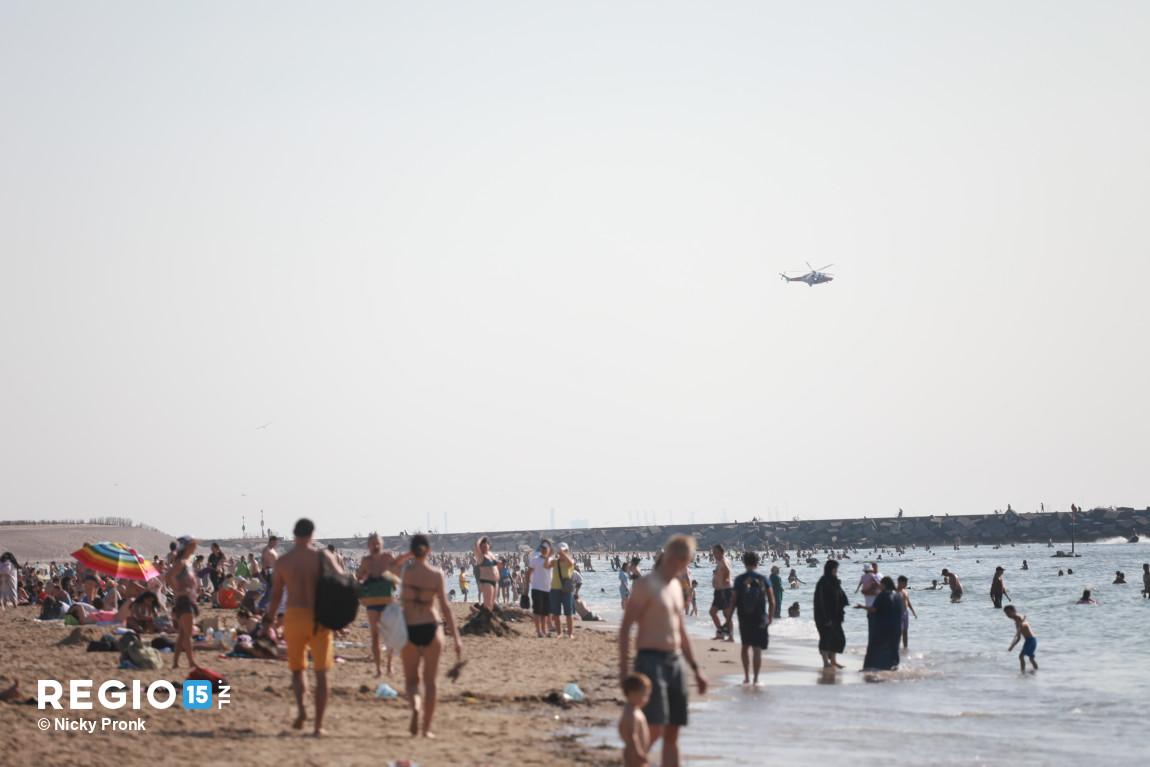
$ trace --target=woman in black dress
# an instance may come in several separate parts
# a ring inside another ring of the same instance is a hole
[[[819,650],[823,660],[824,668],[845,668],[836,662],[836,655],[845,651],[845,637],[842,626],[845,616],[844,609],[849,603],[837,576],[838,562],[829,558],[824,565],[824,574],[817,583],[814,595],[814,618],[819,635]]]
[[[856,605],[857,609],[866,609],[870,615],[870,626],[868,644],[863,666],[864,671],[894,670],[898,668],[900,663],[899,644],[904,606],[902,598],[897,592],[895,583],[889,576],[881,579],[882,590],[876,597],[872,606]]]

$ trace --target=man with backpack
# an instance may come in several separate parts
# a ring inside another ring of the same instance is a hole
[[[776,601],[773,589],[767,579],[756,571],[761,559],[756,552],[748,551],[741,557],[747,571],[735,578],[731,603],[725,612],[726,618],[729,626],[732,613],[738,612],[741,656],[745,679],[744,684],[752,683],[750,672],[751,660],[750,656],[753,652],[753,683],[758,686],[762,651],[768,648],[768,627],[775,613]]]
[[[276,560],[272,581],[270,601],[261,626],[266,629],[276,615],[286,589],[287,604],[284,617],[283,634],[287,643],[289,666],[292,673],[292,687],[298,707],[298,715],[291,728],[301,730],[307,718],[305,701],[307,693],[306,669],[309,647],[316,674],[315,704],[316,708],[315,732],[317,736],[326,734],[322,725],[330,692],[328,672],[334,665],[333,632],[329,626],[321,624],[319,614],[325,607],[317,610],[317,594],[322,576],[326,579],[328,573],[333,572],[343,576],[344,572],[339,559],[326,550],[317,550],[312,544],[315,523],[302,517],[294,527],[294,548]],[[350,586],[351,599],[358,607],[358,588]]]

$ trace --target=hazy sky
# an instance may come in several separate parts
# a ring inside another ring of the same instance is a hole
[[[984,512],[1088,505],[1150,505],[1150,302],[1150,4],[1033,1],[1029,3],[111,3],[7,2],[0,6],[0,402],[0,514],[7,518],[125,515],[178,534],[239,535],[240,515],[285,530],[301,513],[317,518],[320,536],[431,525],[455,531],[545,526],[552,506],[558,523],[624,524],[651,510],[660,523],[730,519]],[[778,279],[779,275],[834,262],[835,282],[812,288]]]

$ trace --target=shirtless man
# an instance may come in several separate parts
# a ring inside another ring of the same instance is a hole
[[[621,685],[631,671],[629,660],[630,629],[633,623],[637,625],[634,671],[645,674],[653,684],[651,697],[644,709],[650,728],[651,744],[663,737],[662,767],[676,767],[680,764],[678,739],[679,728],[687,724],[687,666],[693,670],[700,694],[707,690],[707,680],[698,668],[691,643],[682,618],[682,590],[676,576],[687,568],[695,553],[694,538],[676,534],[668,542],[660,564],[648,575],[635,582],[624,613],[619,635],[619,679]]]
[[[963,589],[957,575],[945,568],[940,572],[944,577],[944,582],[949,584],[951,589],[951,602],[957,602],[963,597]]]
[[[261,553],[261,561],[260,574],[265,586],[264,594],[260,601],[259,605],[261,609],[266,609],[269,602],[274,571],[279,554],[275,549],[278,543],[278,537],[273,535],[269,537],[269,541]]]
[[[260,624],[266,630],[276,615],[286,588],[287,600],[283,631],[287,643],[289,664],[292,675],[292,687],[298,707],[298,715],[291,728],[301,730],[307,718],[305,700],[307,693],[306,670],[309,646],[313,658],[316,676],[315,704],[316,708],[315,736],[324,736],[323,722],[329,695],[328,671],[334,666],[333,631],[317,623],[314,612],[316,588],[320,573],[321,557],[327,557],[330,567],[340,574],[344,572],[338,557],[312,546],[314,522],[302,517],[293,528],[295,548],[277,559],[273,557],[274,566],[269,607]],[[274,547],[277,539],[273,537],[265,554]]]
[[[368,539],[369,554],[362,559],[357,571],[356,578],[363,586],[361,590],[361,599],[366,609],[371,635],[372,654],[376,669],[375,678],[382,677],[380,618],[386,606],[392,602],[394,590],[402,566],[411,556],[410,551],[399,558],[383,550],[382,540],[378,533],[372,533]],[[387,661],[387,671],[389,678],[393,673],[393,652],[389,646]]]
[[[716,639],[722,639],[726,637],[729,641],[734,642],[730,621],[720,622],[719,615],[725,612],[731,603],[733,584],[731,566],[729,561],[725,555],[724,548],[721,544],[715,544],[712,548],[712,552],[716,565],[712,581],[714,591],[712,605],[709,612],[716,627]]]

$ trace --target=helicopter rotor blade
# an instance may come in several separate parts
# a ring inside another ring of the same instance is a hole
[[[816,270],[820,272],[832,266],[834,266],[834,264],[832,263],[820,268],[820,269]]]

